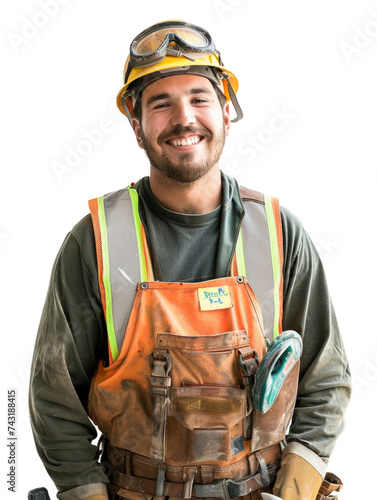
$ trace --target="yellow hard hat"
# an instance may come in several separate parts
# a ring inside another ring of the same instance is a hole
[[[130,121],[133,111],[135,101],[148,84],[158,79],[178,74],[196,74],[207,77],[220,88],[227,100],[231,100],[237,112],[237,117],[234,121],[241,120],[242,112],[235,95],[238,89],[238,81],[235,75],[223,66],[220,53],[216,49],[208,32],[197,26],[181,21],[173,20],[156,24],[145,30],[134,39],[130,47],[130,54],[127,58],[123,73],[124,83],[117,96],[117,105],[120,111],[127,116]]]

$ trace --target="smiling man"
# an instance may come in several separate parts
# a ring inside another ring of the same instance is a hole
[[[83,499],[218,498],[258,499],[271,492],[284,500],[316,500],[341,487],[335,475],[326,475],[326,465],[342,427],[350,392],[349,369],[318,254],[297,218],[278,205],[278,200],[241,186],[221,171],[219,162],[230,126],[230,100],[240,120],[243,115],[236,98],[238,82],[234,74],[225,68],[209,34],[201,28],[181,21],[169,21],[149,27],[133,40],[125,67],[124,84],[117,97],[118,107],[128,118],[140,147],[144,149],[150,163],[150,175],[127,187],[89,201],[90,215],[81,220],[67,236],[56,260],[36,342],[31,375],[30,398],[31,419],[38,452],[57,487],[59,499]],[[93,421],[103,434],[98,447],[91,443],[96,435]]]

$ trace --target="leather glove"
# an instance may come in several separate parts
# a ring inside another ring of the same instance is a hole
[[[322,477],[317,470],[304,459],[298,455],[293,453],[289,453],[281,460],[281,467],[277,475],[276,481],[273,490],[273,494],[285,500],[315,500],[320,487],[322,483]]]

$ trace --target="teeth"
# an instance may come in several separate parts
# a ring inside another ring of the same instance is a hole
[[[180,139],[175,139],[171,141],[174,146],[184,146],[196,144],[200,141],[198,140],[200,140],[198,136],[193,136],[189,137]]]

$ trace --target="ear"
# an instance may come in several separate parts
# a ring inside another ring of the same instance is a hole
[[[231,120],[230,117],[230,107],[228,101],[224,106],[223,112],[225,128],[226,130],[226,136],[230,135],[229,134]]]
[[[131,122],[131,125],[134,131],[137,141],[138,144],[141,149],[143,149],[143,145],[141,133],[141,126],[139,122],[136,118],[133,118]]]

